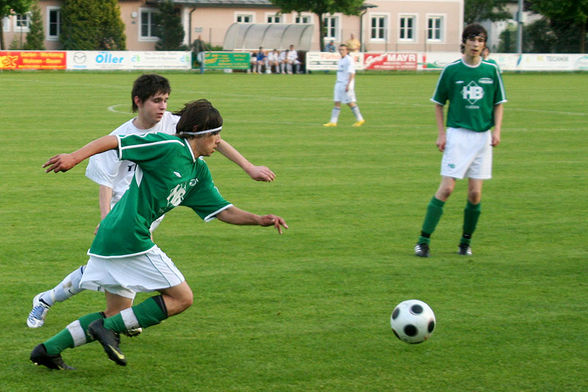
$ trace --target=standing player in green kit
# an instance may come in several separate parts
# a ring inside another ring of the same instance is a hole
[[[216,218],[224,222],[237,225],[274,226],[280,234],[287,225],[281,217],[274,215],[258,215],[239,209],[223,199],[213,182],[207,166],[201,157],[211,155],[221,142],[220,132],[223,122],[219,112],[205,99],[186,104],[176,127],[176,135],[157,133],[138,135],[108,135],[94,141],[72,153],[54,156],[44,165],[48,172],[67,171],[90,156],[109,150],[116,150],[120,159],[136,162],[137,168],[128,190],[102,221],[89,251],[89,259],[80,282],[80,287],[87,289],[104,289],[106,296],[106,311],[87,314],[72,322],[62,331],[34,348],[30,357],[33,363],[60,370],[71,369],[62,359],[61,352],[67,348],[72,348],[97,340],[101,343],[109,358],[121,366],[126,365],[126,358],[119,347],[120,341],[119,334],[128,330],[153,326],[171,316],[181,313],[192,305],[193,293],[182,274],[172,261],[151,239],[150,227],[152,222],[175,207],[182,205],[190,208],[206,222]],[[153,292],[160,292],[141,303],[116,312],[108,310],[117,308],[116,304],[127,303],[135,296],[135,292]]]
[[[420,235],[414,250],[416,256],[429,257],[430,239],[443,213],[443,206],[454,190],[457,179],[469,178],[467,201],[465,209],[462,235],[458,248],[458,254],[466,256],[472,255],[470,244],[481,212],[481,202],[483,181],[492,177],[492,148],[500,143],[503,112],[503,104],[506,100],[506,95],[497,65],[482,61],[481,54],[486,44],[487,31],[480,24],[470,24],[463,30],[462,39],[463,58],[446,66],[440,76],[432,100],[435,104],[435,114],[438,130],[437,147],[443,154],[441,165],[441,182],[437,191],[429,203]],[[449,102],[446,130],[444,120],[444,104]]]

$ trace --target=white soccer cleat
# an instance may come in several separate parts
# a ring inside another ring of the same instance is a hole
[[[39,293],[34,297],[32,305],[32,310],[31,310],[27,319],[27,324],[29,328],[38,328],[44,325],[45,318],[50,308],[51,307],[39,299],[43,293]]]

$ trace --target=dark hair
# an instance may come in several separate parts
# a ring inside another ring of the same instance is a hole
[[[468,38],[472,38],[477,36],[481,36],[485,39],[483,40],[486,41],[488,35],[486,30],[482,25],[474,23],[469,25],[464,28],[462,35],[462,43],[465,43]]]
[[[176,135],[180,137],[189,138],[194,137],[191,135],[185,135],[184,132],[197,132],[217,128],[223,125],[223,120],[218,110],[206,99],[201,99],[184,104],[186,105],[181,109],[172,114],[182,116],[176,126]],[[206,136],[207,134],[201,135]]]
[[[477,36],[482,36],[486,43],[488,35],[486,29],[480,24],[475,23],[473,24],[467,25],[464,29],[462,33],[462,42],[460,48],[461,53],[464,53],[465,49],[465,43],[468,38],[473,38]]]
[[[131,93],[132,103],[132,111],[136,112],[138,109],[133,97],[138,97],[142,103],[151,97],[159,93],[164,94],[171,94],[171,88],[169,82],[165,77],[155,74],[144,74],[135,80]]]

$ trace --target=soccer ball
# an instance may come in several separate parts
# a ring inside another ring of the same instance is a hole
[[[433,310],[425,303],[419,300],[414,299],[404,301],[396,306],[391,316],[391,326],[393,331],[398,338],[404,342],[413,344],[425,342],[430,337],[434,330],[436,322],[435,316]]]

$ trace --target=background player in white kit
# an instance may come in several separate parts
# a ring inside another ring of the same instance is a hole
[[[443,206],[454,190],[456,179],[468,178],[468,193],[464,216],[462,236],[458,246],[458,254],[468,256],[472,254],[470,243],[481,212],[482,185],[484,180],[492,178],[492,148],[500,143],[503,112],[503,104],[507,99],[498,66],[482,60],[481,55],[487,39],[487,32],[480,24],[467,25],[462,34],[463,58],[446,66],[440,75],[432,100],[435,104],[435,115],[438,129],[437,148],[444,153],[441,164],[441,182],[435,194],[429,203],[419,238],[414,250],[416,256],[428,257],[430,240],[443,212]],[[444,123],[444,107],[446,100],[450,102],[447,117],[447,124]]]
[[[339,45],[339,51],[341,58],[338,63],[337,77],[334,89],[334,108],[332,109],[331,118],[328,123],[322,125],[326,127],[336,127],[341,108],[341,103],[347,104],[352,111],[356,119],[353,127],[361,127],[365,122],[356,103],[356,98],[354,89],[355,81],[355,66],[353,58],[349,54],[348,47],[344,44]]]
[[[145,74],[135,80],[131,94],[133,112],[137,112],[137,116],[123,124],[110,134],[120,136],[158,132],[175,134],[179,116],[167,111],[167,102],[171,89],[168,81],[165,77],[155,74]],[[115,150],[96,155],[91,158],[85,175],[99,185],[99,200],[101,220],[106,216],[127,190],[134,175],[136,164],[131,161],[120,161]],[[33,306],[27,319],[27,325],[31,328],[37,328],[42,326],[49,310],[56,302],[62,302],[85,290],[78,286],[85,267],[81,266],[69,274],[57,285],[53,289],[37,294],[33,300]],[[217,150],[237,164],[255,180],[264,181],[271,181],[275,178],[275,174],[265,166],[254,166],[227,142],[221,140]],[[152,233],[161,221],[162,217],[151,225]],[[124,303],[120,303],[121,309],[131,305]]]

